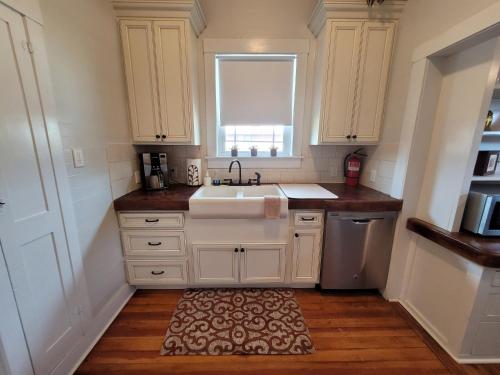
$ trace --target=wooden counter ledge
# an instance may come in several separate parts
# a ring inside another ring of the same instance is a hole
[[[410,218],[407,222],[407,228],[412,231],[474,262],[483,266],[496,268],[500,267],[500,237],[485,237],[465,231],[457,232],[450,232],[427,222],[416,218]]]

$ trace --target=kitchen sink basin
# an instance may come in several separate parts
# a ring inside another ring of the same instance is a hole
[[[288,199],[281,190],[278,185],[263,185],[259,186],[202,186],[189,200],[189,211],[192,218],[234,219],[259,218],[264,218],[264,196],[270,196],[279,197],[280,201],[280,217],[285,218],[288,213]]]

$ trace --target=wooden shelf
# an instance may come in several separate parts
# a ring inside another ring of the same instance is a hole
[[[497,171],[495,174],[486,176],[473,176],[471,181],[474,182],[500,182],[500,172]]]
[[[483,134],[483,136],[500,136],[500,131],[484,131]]]

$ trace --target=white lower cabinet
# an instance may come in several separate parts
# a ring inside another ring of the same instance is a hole
[[[156,285],[160,284],[185,285],[188,283],[187,272],[187,266],[186,261],[181,260],[177,261],[173,260],[150,260],[146,261],[140,260],[127,260],[127,268],[129,280],[129,283],[135,285]]]
[[[193,244],[193,249],[194,267],[193,267],[195,283],[202,284],[238,284],[281,283],[285,281],[285,266],[286,244],[282,243],[261,243],[257,244],[243,243],[241,244],[233,243],[227,244]]]
[[[194,278],[195,283],[204,284],[233,284],[239,282],[239,246],[236,244],[193,244]]]
[[[292,282],[311,282],[315,283],[319,281],[319,274],[322,238],[322,229],[318,228],[312,229],[304,229],[295,229],[294,234],[292,261]]]

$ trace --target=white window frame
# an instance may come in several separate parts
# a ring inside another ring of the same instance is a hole
[[[302,148],[304,120],[307,72],[309,53],[309,39],[204,39],[203,44],[205,76],[206,121],[207,155],[206,159],[208,168],[226,168],[229,161],[235,158],[228,156],[217,156],[218,131],[217,118],[215,63],[216,55],[221,54],[291,54],[296,55],[296,66],[294,112],[293,117],[292,156],[262,157],[238,156],[245,168],[300,168],[302,163]]]

